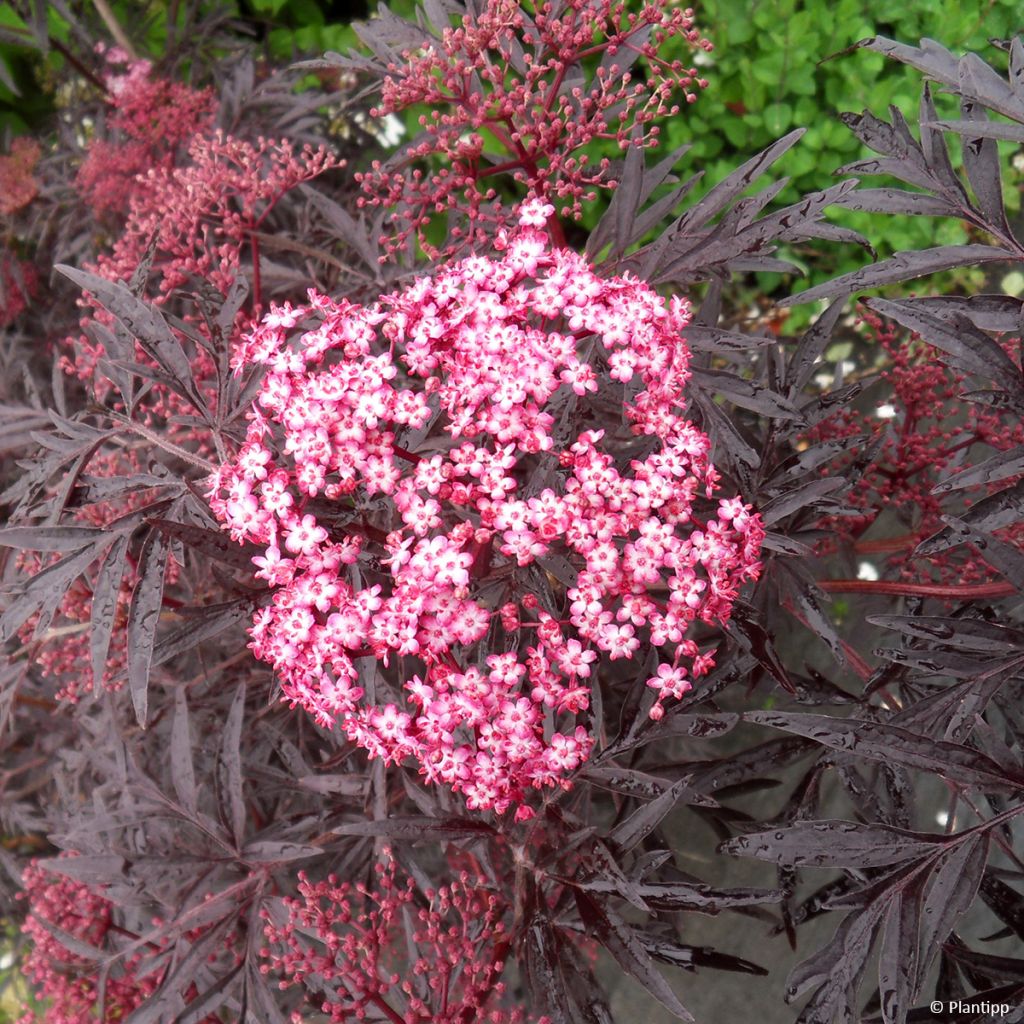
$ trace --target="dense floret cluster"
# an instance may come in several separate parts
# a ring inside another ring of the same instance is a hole
[[[740,584],[759,575],[760,520],[738,499],[722,499],[706,519],[698,516],[697,501],[712,498],[718,477],[708,458],[709,439],[682,415],[690,352],[682,333],[690,317],[685,300],[663,298],[633,277],[599,278],[575,252],[551,249],[543,229],[552,208],[531,200],[499,259],[469,258],[365,308],[311,293],[309,306],[275,308],[241,344],[235,362],[267,366],[244,447],[211,480],[211,507],[235,539],[260,545],[259,575],[275,589],[273,604],[259,611],[252,633],[255,654],[274,665],[288,699],[306,707],[323,726],[338,721],[355,742],[385,760],[417,759],[425,776],[465,794],[471,807],[505,810],[528,790],[557,785],[587,757],[592,741],[583,725],[551,726],[586,710],[596,672],[604,660],[628,659],[647,641],[665,659],[647,684],[658,693],[651,717],[661,717],[664,700],[680,697],[714,660],[686,635],[693,621],[725,622]],[[619,406],[624,435],[610,445],[603,429],[567,435],[564,424],[598,402]],[[366,655],[386,665],[398,659],[405,704],[390,700],[374,669],[358,666]],[[559,581],[553,600],[541,600],[549,578]]]

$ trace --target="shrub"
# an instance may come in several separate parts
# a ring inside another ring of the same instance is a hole
[[[902,1023],[933,1000],[1021,1006],[1021,957],[978,942],[1001,928],[1022,937],[1013,830],[1021,813],[1022,569],[1020,300],[1006,295],[864,297],[868,342],[847,337],[849,296],[964,266],[1016,264],[1024,255],[1002,200],[998,140],[1024,141],[1020,38],[1005,43],[1006,77],[979,57],[873,38],[860,47],[909,64],[959,99],[959,117],[939,118],[926,84],[917,126],[864,113],[843,120],[878,156],[855,167],[902,181],[900,189],[845,181],[780,206],[781,181],[753,190],[800,133],[770,143],[696,201],[672,175],[679,153],[648,159],[655,129],[697,74],[664,58],[658,26],[701,40],[690,14],[650,2],[634,18],[612,1],[465,8],[443,0],[404,20],[386,10],[359,31],[368,51],[307,64],[330,94],[194,40],[190,84],[128,51],[97,50],[85,26],[65,48],[64,130],[13,146],[0,170],[16,184],[3,227],[11,248],[0,431],[8,521],[0,636],[11,655],[0,673],[5,912],[22,923],[22,962],[50,1020],[328,1020],[601,1022],[613,1019],[606,985],[612,960],[677,1020],[691,1018],[661,966],[766,975],[732,928],[727,952],[691,940],[692,913],[753,915],[792,942],[818,914],[845,912],[834,936],[792,971],[788,992],[808,1024],[867,1016]],[[728,317],[728,289],[739,274],[790,272],[778,246],[847,237],[825,218],[835,204],[873,214],[926,214],[968,222],[978,240],[881,259],[786,300],[829,303],[797,338],[745,334]],[[371,137],[358,132],[359,104],[376,75],[386,105],[453,92],[456,70],[464,77],[445,124],[354,177]],[[463,130],[493,101],[525,150],[507,165]],[[622,166],[576,163],[577,127],[605,134],[620,103]],[[461,186],[443,194],[424,171],[440,222],[428,224],[410,162],[448,158]],[[727,854],[768,862],[754,884],[726,887],[717,876]],[[572,226],[598,184],[611,199],[584,239]],[[70,111],[91,110],[92,137],[66,130]],[[540,105],[506,106],[527,82]],[[722,860],[698,859],[707,827]],[[962,139],[963,168],[954,171],[947,137]],[[77,289],[47,282],[51,264]],[[494,167],[508,178],[487,197]],[[864,984],[877,946],[877,984]],[[625,77],[648,63],[638,90]]]

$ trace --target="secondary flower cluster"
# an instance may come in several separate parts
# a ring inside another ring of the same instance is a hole
[[[153,76],[149,61],[130,61],[116,49],[107,55],[112,65],[127,64],[123,74],[109,73],[106,79],[113,115],[110,124],[121,138],[117,143],[94,140],[78,178],[79,188],[96,209],[124,216],[112,248],[87,269],[111,281],[129,282],[141,264],[148,266],[147,284],[160,304],[191,280],[201,279],[226,296],[240,273],[244,259],[252,260],[253,308],[262,305],[259,232],[282,198],[294,188],[343,163],[325,147],[295,147],[289,140],[244,139],[213,129],[211,111],[216,107],[211,94]],[[97,360],[106,354],[102,335],[92,325],[110,326],[112,317],[97,307],[81,318],[84,334],[74,339],[75,355],[65,360],[65,369],[84,380],[93,381],[101,395],[111,384],[96,372]],[[200,348],[194,355],[195,378],[202,382],[213,375],[212,359]],[[158,388],[167,402],[157,404],[158,413],[195,412],[176,408],[176,396]],[[199,317],[194,329],[201,335],[207,333],[206,323]],[[138,361],[147,366],[152,360],[139,348]],[[212,385],[201,388],[214,400]]]
[[[11,143],[9,154],[5,156],[0,156],[0,215],[9,216],[28,204],[38,193],[38,184],[32,174],[41,156],[40,146],[35,140],[23,136],[15,138]]]
[[[465,794],[471,807],[505,810],[528,791],[561,783],[588,755],[592,741],[581,724],[555,729],[555,718],[584,712],[602,660],[629,659],[646,643],[662,651],[665,661],[647,684],[658,692],[651,717],[660,717],[664,699],[680,697],[713,661],[686,634],[693,621],[724,622],[740,585],[758,575],[761,522],[740,499],[722,500],[706,519],[698,518],[695,502],[712,496],[718,476],[708,459],[709,439],[682,415],[689,354],[682,332],[690,317],[685,300],[666,301],[633,277],[598,278],[577,253],[551,249],[542,229],[551,207],[531,200],[499,260],[471,257],[365,308],[310,292],[309,306],[274,308],[236,352],[236,363],[267,366],[243,448],[210,480],[211,507],[234,538],[262,546],[258,575],[275,588],[273,603],[258,613],[251,634],[253,651],[276,668],[287,698],[306,707],[325,726],[338,720],[350,737],[377,757],[418,760],[425,776]],[[395,702],[379,670],[358,666],[365,655],[387,665],[397,658],[406,703]],[[572,423],[594,422],[608,408],[618,431],[574,428]]]
[[[410,877],[400,881],[393,858],[386,853],[384,863],[375,864],[376,880],[372,887],[340,881],[333,877],[314,883],[300,872],[297,898],[282,901],[287,918],[275,924],[266,912],[265,936],[271,945],[262,953],[269,962],[261,969],[281,978],[281,989],[299,985],[315,996],[315,1004],[333,1023],[369,1018],[412,1024],[458,1024],[470,1020],[490,1024],[522,1024],[523,1011],[499,1008],[506,988],[501,979],[508,950],[505,922],[511,911],[506,901],[464,870],[450,885],[420,893]]]
[[[882,556],[906,580],[921,581],[922,569],[938,581],[952,583],[990,582],[994,574],[980,552],[962,546],[923,558],[913,552],[922,541],[943,528],[942,515],[960,511],[938,487],[957,472],[969,450],[978,444],[1002,452],[1024,443],[1024,429],[1019,416],[995,406],[963,401],[962,394],[971,387],[968,379],[946,366],[942,352],[918,337],[869,313],[861,324],[867,337],[885,352],[889,363],[880,375],[892,404],[867,413],[846,407],[815,428],[810,437],[815,441],[843,439],[863,435],[879,440],[880,447],[861,483],[846,500],[863,514],[852,517],[839,517],[828,523],[829,530],[845,538],[861,556]],[[1017,473],[995,474],[993,484],[978,483],[961,489],[958,495],[970,503],[1012,482]],[[886,536],[870,535],[884,510],[894,511],[904,531]],[[1024,540],[1020,523],[1000,530],[1001,538],[1019,547]],[[1011,338],[1002,344],[1010,358],[1017,361],[1018,340]]]
[[[384,242],[398,248],[412,231],[429,253],[424,231],[437,212],[460,210],[468,219],[467,225],[450,225],[453,248],[485,244],[489,230],[512,222],[512,213],[493,186],[495,176],[506,172],[525,185],[529,193],[564,207],[562,212],[578,220],[595,187],[614,188],[617,184],[607,157],[592,163],[587,147],[596,140],[613,140],[620,148],[656,146],[659,131],[653,121],[680,112],[673,95],[692,103],[707,84],[696,69],[658,55],[664,41],[708,52],[712,46],[694,27],[693,11],[674,6],[669,0],[647,0],[638,6],[619,0],[571,0],[562,4],[540,3],[531,21],[518,0],[488,0],[477,16],[465,15],[458,28],[445,28],[441,37],[405,54],[404,65],[390,64],[376,116],[396,113],[421,104],[430,111],[419,118],[426,137],[403,152],[400,163],[379,164],[361,177],[368,204],[388,209],[400,228],[396,238]],[[433,156],[443,157],[440,169],[419,170],[415,162]],[[642,66],[635,76],[628,70],[639,57]]]
[[[31,943],[31,950],[22,967],[25,976],[36,992],[36,998],[48,1004],[43,1019],[47,1024],[94,1024],[100,1000],[100,986],[97,963],[68,948],[51,929],[56,928],[68,934],[74,942],[102,950],[112,925],[112,903],[81,883],[52,873],[34,862],[23,871],[23,892],[31,910],[21,930]],[[127,1018],[156,987],[159,979],[153,975],[143,978],[134,976],[141,956],[137,954],[107,975],[102,987],[106,1021]],[[21,1019],[22,1024],[33,1024],[38,1018],[31,1012]]]
[[[111,136],[92,139],[77,178],[78,188],[97,214],[127,212],[131,202],[145,187],[141,179],[152,169],[173,167],[178,148],[197,133],[208,130],[214,106],[211,90],[195,90],[185,84],[154,76],[151,62],[144,60],[133,60],[119,48],[100,48],[108,66],[104,79],[111,110],[107,125]]]

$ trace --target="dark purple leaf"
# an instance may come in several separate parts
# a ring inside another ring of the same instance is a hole
[[[658,940],[643,939],[644,947],[650,955],[661,962],[688,970],[706,967],[710,969],[736,972],[768,977],[768,970],[756,964],[707,947],[696,947]]]
[[[916,974],[912,995],[915,999],[923,986],[932,963],[958,921],[972,907],[988,861],[988,834],[968,835],[940,859],[938,868],[930,876],[926,895],[922,907],[919,953],[916,957]]]
[[[762,174],[802,137],[807,129],[800,128],[789,133],[743,164],[715,186],[696,204],[679,219],[674,227],[679,233],[691,232],[707,224],[737,198]]]
[[[1024,939],[1024,896],[1003,881],[989,869],[980,882],[979,893],[985,903],[997,917],[1012,929],[1020,938]]]
[[[905,1024],[909,1010],[915,1000],[918,987],[920,940],[924,878],[918,873],[903,887],[895,887],[891,895],[880,948],[878,972],[880,1000],[884,1024]]]
[[[933,854],[950,840],[945,836],[913,832],[881,825],[869,825],[837,820],[799,822],[787,827],[736,837],[722,844],[720,850],[733,855],[750,857],[792,867],[855,867],[860,868],[887,867]]]
[[[331,831],[334,835],[383,837],[413,841],[420,840],[451,840],[463,838],[476,838],[494,834],[494,829],[485,822],[455,817],[438,819],[422,816],[396,816],[376,821],[354,822],[337,827]]]
[[[802,335],[790,360],[786,372],[786,383],[790,388],[793,399],[804,390],[816,371],[818,361],[832,340],[834,330],[839,318],[845,307],[845,301],[840,300],[832,303]],[[806,417],[806,409],[801,411]]]
[[[244,960],[219,978],[195,998],[189,1002],[185,1009],[175,1019],[174,1024],[200,1024],[214,1012],[229,1002],[231,993],[236,986],[245,966]],[[128,1018],[124,1024],[132,1024],[132,1019]]]
[[[129,687],[138,723],[145,728],[148,708],[148,686],[156,633],[162,605],[169,542],[157,531],[151,531],[146,537],[139,559],[138,579],[132,593],[127,622],[127,674]]]
[[[831,942],[792,971],[787,983],[786,1000],[792,1002],[809,989],[816,986],[816,991],[799,1016],[796,1024],[831,1024],[838,1014],[843,1014],[844,1019],[854,1020],[855,1008],[850,1005],[851,998],[865,971],[878,927],[888,904],[881,900],[876,900],[862,912],[848,914],[840,924]]]
[[[960,370],[992,380],[1004,388],[1011,391],[1020,387],[1022,382],[1021,372],[999,344],[988,335],[977,328],[965,317],[952,310],[948,317],[932,315],[909,303],[880,299],[871,299],[864,302],[868,307],[918,333],[924,340],[952,356],[953,365]]]
[[[241,741],[245,710],[246,688],[243,682],[237,688],[221,733],[221,739],[217,760],[216,782],[222,819],[228,826],[236,846],[240,848],[244,839],[247,817],[243,787],[243,773],[241,751]]]
[[[248,621],[252,615],[253,603],[248,600],[236,600],[203,607],[201,617],[191,619],[160,638],[154,649],[151,667],[160,665],[184,652],[192,651],[201,643],[232,627]]]
[[[190,524],[164,519],[151,519],[150,524],[172,539],[180,541],[188,548],[238,569],[253,571],[252,557],[264,551],[253,544],[244,545],[238,544],[224,533]]]
[[[546,1003],[545,1008],[556,1024],[575,1024],[567,992],[559,969],[562,958],[562,942],[555,928],[547,920],[539,920],[532,923],[526,933],[525,947],[526,953],[526,970],[533,989],[543,993]]]
[[[0,546],[24,550],[52,552],[77,551],[102,537],[104,532],[97,527],[77,526],[24,526],[0,529]]]
[[[197,796],[187,700],[183,688],[176,688],[174,695],[175,703],[171,729],[170,750],[171,781],[179,801],[187,811],[194,813],[197,806]]]
[[[933,488],[932,494],[940,494],[968,487],[985,486],[1009,478],[1018,476],[1024,472],[1024,446],[1018,445],[1006,451],[1000,451],[981,462],[950,477]]]
[[[640,843],[653,831],[680,800],[684,792],[689,786],[689,780],[685,779],[677,782],[647,804],[639,808],[610,832],[607,839],[620,850],[626,852]]]
[[[71,280],[94,297],[101,306],[113,315],[177,384],[183,393],[202,411],[206,411],[205,401],[195,387],[191,363],[159,310],[135,296],[125,284],[65,265],[57,264],[54,269]]]
[[[12,638],[30,617],[42,608],[55,606],[73,584],[104,552],[113,539],[108,535],[80,550],[37,572],[27,581],[6,608],[0,620],[0,642],[5,642]]]
[[[889,188],[862,188],[841,198],[836,204],[848,209],[865,212],[906,215],[956,217],[960,211],[945,199],[925,193]]]
[[[780,729],[811,739],[833,749],[871,760],[896,763],[932,773],[954,782],[978,786],[990,791],[1015,793],[1019,790],[1024,780],[1008,777],[1006,769],[975,750],[958,744],[940,742],[885,723],[856,719],[837,719],[827,716],[796,713],[753,711],[744,714],[745,720]]]
[[[249,864],[284,864],[323,855],[322,847],[305,844],[275,840],[255,840],[245,844],[239,853],[240,859]]]
[[[786,894],[781,890],[745,888],[721,889],[699,883],[665,882],[661,883],[645,883],[636,886],[637,893],[651,909],[660,911],[693,910],[714,914],[724,909],[745,906],[757,906],[781,902]],[[580,888],[597,893],[620,894],[613,880],[602,878],[580,884]]]
[[[801,509],[813,504],[826,497],[848,487],[847,481],[840,477],[822,477],[798,486],[777,497],[770,500],[759,509],[764,525],[772,525]]]
[[[100,566],[93,588],[90,624],[90,650],[92,674],[95,690],[100,689],[105,673],[112,634],[125,567],[130,536],[127,532],[117,537]]]
[[[724,396],[731,404],[748,409],[770,418],[798,420],[802,422],[802,414],[787,398],[774,392],[756,381],[745,379],[724,371],[697,368],[693,369],[693,385],[701,387],[710,394]]]
[[[605,947],[626,972],[637,981],[678,1019],[690,1022],[695,1020],[682,1005],[669,985],[658,971],[640,938],[615,912],[603,906],[591,897],[577,889],[575,895],[580,914],[589,936]]]
[[[890,258],[838,277],[826,283],[780,300],[779,305],[786,307],[835,297],[857,291],[906,281],[950,269],[1015,259],[1013,253],[1001,247],[978,244],[942,246],[918,251],[897,253]]]
[[[884,628],[898,630],[906,635],[957,649],[996,655],[1013,654],[1024,650],[1024,632],[1006,625],[977,619],[927,616],[874,615],[868,617],[868,621]]]

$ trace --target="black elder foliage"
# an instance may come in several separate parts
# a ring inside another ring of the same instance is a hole
[[[761,579],[742,594],[725,629],[701,626],[697,640],[718,650],[717,668],[657,721],[650,718],[649,657],[590,681],[594,754],[528,823],[473,810],[405,763],[385,765],[280,700],[274,678],[247,650],[246,627],[273,595],[253,571],[254,546],[233,543],[211,515],[205,483],[215,457],[240,445],[259,374],[250,366],[235,375],[229,361],[240,318],[267,301],[299,300],[308,285],[360,302],[433,268],[421,261],[379,262],[386,212],[369,221],[345,172],[329,172],[290,188],[264,226],[250,230],[232,287],[220,291],[196,273],[159,295],[153,283],[169,257],[157,232],[128,280],[84,269],[109,242],[106,226],[85,219],[65,167],[82,151],[69,126],[90,103],[99,118],[105,97],[83,84],[47,142],[38,201],[6,219],[3,230],[44,275],[40,292],[4,330],[4,588],[0,633],[9,653],[0,675],[4,914],[19,921],[27,910],[18,895],[30,860],[110,901],[111,925],[88,941],[59,919],[40,926],[72,959],[56,972],[91,979],[100,1020],[125,969],[144,983],[126,1021],[277,1021],[345,999],[344,979],[324,977],[282,990],[268,967],[266,921],[281,920],[303,877],[371,886],[386,846],[415,890],[394,953],[407,968],[417,959],[417,912],[430,913],[434,892],[467,870],[509,913],[494,959],[507,963],[506,1002],[560,1024],[613,1021],[604,961],[616,963],[676,1019],[689,1020],[673,970],[698,971],[710,988],[767,972],[744,955],[686,940],[691,915],[726,915],[802,952],[785,990],[803,1024],[930,1020],[929,1002],[958,1000],[1010,1009],[948,1019],[1020,1021],[1024,1002],[1024,927],[1020,819],[1024,812],[1021,497],[1024,448],[1011,433],[1024,412],[1021,299],[1001,294],[864,298],[866,308],[914,337],[957,382],[960,406],[977,405],[1007,429],[978,437],[954,419],[944,427],[957,458],[936,464],[928,485],[941,506],[937,528],[870,579],[846,577],[875,540],[904,536],[914,510],[893,509],[866,541],[856,530],[890,436],[822,428],[894,384],[866,353],[863,366],[845,370],[829,352],[852,334],[851,295],[957,267],[1021,262],[1024,252],[1004,205],[1000,141],[1024,142],[1024,43],[1012,39],[992,61],[876,38],[860,44],[913,66],[926,77],[918,126],[865,113],[842,118],[874,154],[840,172],[896,180],[900,187],[847,180],[775,210],[778,182],[750,192],[801,133],[787,135],[693,202],[682,153],[651,161],[630,149],[608,212],[585,244],[601,273],[632,273],[661,287],[702,295],[688,340],[695,355],[688,413],[710,436],[722,478],[759,512],[766,528]],[[805,239],[864,242],[824,216],[836,207],[890,215],[956,216],[977,232],[972,244],[897,254],[791,299],[830,302],[797,338],[738,316],[732,282],[751,271],[790,272],[785,245]],[[302,93],[237,56],[203,65],[221,128],[253,143],[258,135],[341,146],[329,122],[367,81],[332,80],[342,92]],[[415,25],[386,12],[361,30],[377,57],[358,61],[362,74],[381,73],[398,40],[436,36],[463,7],[430,3]],[[767,862],[762,885],[723,885],[714,861],[695,875],[680,836],[712,835],[721,855]],[[75,333],[80,288],[107,354],[94,380],[65,374],[61,338]],[[428,1020],[409,989],[404,1004],[364,1002],[367,1019]],[[817,950],[805,947],[805,924],[827,913],[836,919],[835,935]],[[563,611],[567,579],[550,565],[535,583]],[[86,590],[88,615],[74,618],[65,599]],[[70,666],[52,655],[83,637]],[[959,580],[964,558],[984,577]],[[67,698],[67,672],[85,681]],[[348,146],[355,163],[369,134]],[[937,111],[952,96],[960,112]]]

